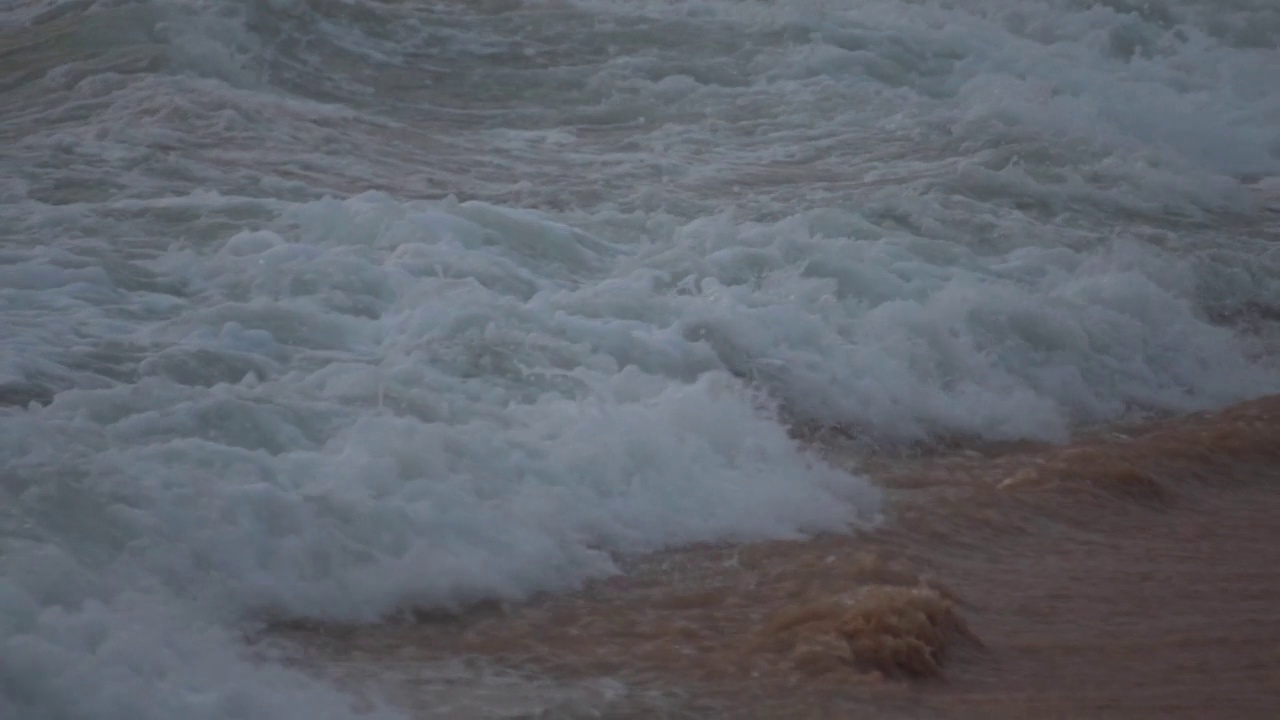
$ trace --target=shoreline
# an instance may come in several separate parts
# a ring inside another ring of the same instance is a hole
[[[341,628],[308,623],[267,633],[307,649],[307,664],[317,668],[366,665],[369,672],[391,657],[401,669],[470,657],[490,667],[518,669],[555,685],[620,681],[631,694],[613,704],[619,717],[819,718],[832,716],[974,718],[1274,717],[1280,707],[1280,577],[1273,561],[1280,544],[1280,396],[1084,438],[1064,446],[1025,444],[1010,448],[972,448],[942,456],[858,463],[890,493],[891,516],[884,527],[805,540],[687,548],[634,560],[626,574],[592,583],[582,591],[464,617]],[[425,717],[434,698],[402,688],[389,693],[415,717]],[[931,621],[907,631],[904,617]],[[650,690],[658,700],[635,700]]]

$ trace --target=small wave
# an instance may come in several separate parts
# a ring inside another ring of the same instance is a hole
[[[1254,661],[1268,654],[1280,632],[1273,603],[1280,590],[1265,568],[1275,539],[1275,468],[1280,456],[1280,398],[1271,397],[1215,412],[1100,432],[1065,446],[970,449],[930,459],[881,466],[875,477],[896,494],[889,525],[851,537],[826,536],[806,541],[688,548],[642,561],[627,574],[576,593],[482,615],[400,625],[276,631],[307,648],[341,633],[318,668],[355,659],[374,668],[391,656],[422,659],[466,655],[561,678],[614,678],[633,687],[705,700],[705,716],[824,717],[837,710],[870,713],[925,706],[944,716],[1022,717],[1028,703],[1074,716],[1107,702],[1141,715],[1149,711],[1191,717],[1217,706],[1225,691],[1245,714],[1269,706],[1273,679]],[[894,679],[935,678],[945,673],[946,684],[901,684]],[[1137,677],[1157,684],[1159,696],[1138,691]],[[1090,693],[1063,695],[1062,682],[1091,688]]]

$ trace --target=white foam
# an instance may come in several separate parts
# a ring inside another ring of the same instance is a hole
[[[473,5],[198,1],[139,5],[51,3],[0,12],[0,34],[40,18],[20,87],[2,87],[0,157],[0,501],[0,716],[25,718],[338,718],[360,713],[333,689],[247,651],[241,638],[263,614],[368,621],[409,605],[449,606],[565,589],[614,571],[617,556],[691,543],[788,537],[875,520],[879,496],[863,479],[830,468],[788,438],[779,414],[896,442],[964,433],[985,438],[1062,438],[1075,426],[1136,412],[1185,412],[1280,390],[1273,349],[1256,337],[1210,320],[1280,306],[1280,259],[1269,236],[1279,158],[1271,8],[1229,10],[1199,1],[1146,4],[993,0],[954,7],[883,0],[862,3],[596,0],[523,6],[495,14]]]

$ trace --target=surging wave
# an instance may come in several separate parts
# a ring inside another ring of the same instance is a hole
[[[369,621],[408,607],[461,607],[483,599],[519,600],[615,572],[620,557],[693,543],[788,537],[860,526],[878,516],[881,494],[862,478],[831,467],[787,436],[793,425],[841,428],[860,439],[896,443],[954,438],[1065,440],[1080,425],[1213,407],[1279,389],[1267,308],[1280,307],[1280,268],[1265,212],[1276,163],[1266,7],[1210,12],[1203,3],[986,3],[956,10],[925,3],[579,2],[563,3],[198,2],[42,2],[5,10],[0,116],[0,352],[1,712],[18,717],[345,717],[352,709],[330,691],[278,667],[246,663],[238,635],[265,616]]]

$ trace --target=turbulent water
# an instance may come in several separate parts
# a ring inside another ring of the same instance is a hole
[[[450,608],[566,590],[615,571],[621,557],[694,543],[785,538],[879,522],[883,507],[875,483],[829,466],[793,439],[795,427],[830,427],[879,446],[946,440],[1064,440],[1081,426],[1208,409],[1280,390],[1280,7],[1269,0],[384,0],[7,0],[0,9],[0,716],[24,720],[399,717],[394,707],[355,703],[332,685],[249,652],[241,638],[270,617],[366,622],[406,608]]]

